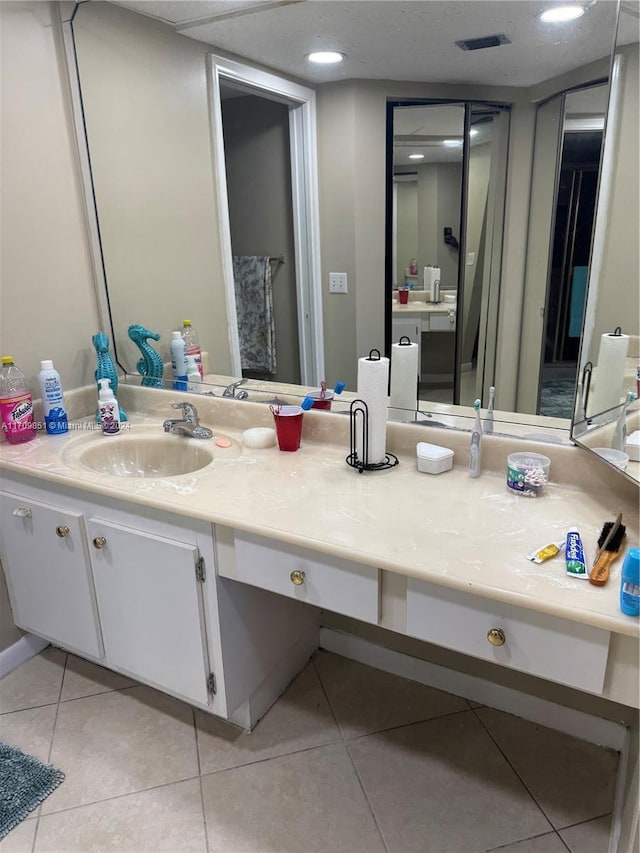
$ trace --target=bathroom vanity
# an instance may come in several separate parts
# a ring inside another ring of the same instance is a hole
[[[578,523],[589,551],[604,521],[623,511],[630,545],[638,543],[637,488],[575,447],[543,446],[552,459],[551,481],[544,494],[532,500],[509,493],[504,483],[504,461],[513,441],[492,435],[484,439],[484,474],[474,481],[467,474],[467,434],[430,429],[429,440],[447,444],[457,453],[453,470],[434,477],[416,471],[415,440],[424,440],[424,427],[389,423],[386,444],[401,460],[397,469],[360,474],[346,465],[349,419],[321,412],[306,412],[301,450],[295,453],[243,448],[241,437],[245,427],[271,425],[271,413],[265,404],[184,394],[197,404],[202,423],[232,440],[230,446],[163,433],[162,424],[178,394],[122,385],[120,399],[130,415],[129,428],[116,436],[102,436],[90,417],[94,388],[76,392],[83,416],[66,436],[41,436],[22,446],[1,445],[3,561],[16,625],[74,653],[140,681],[249,729],[256,723],[320,644],[321,611],[335,614],[634,708],[638,707],[638,620],[622,615],[617,604],[619,565],[604,589],[566,577],[561,556],[538,567],[525,559],[526,554]],[[117,467],[129,452],[154,445],[161,477],[117,476]]]
[[[466,475],[466,434],[432,429],[430,440],[448,444],[457,452],[453,470],[437,477],[418,473],[414,459],[415,438],[424,439],[424,428],[389,424],[389,447],[402,458],[398,469],[361,475],[347,467],[348,418],[307,412],[302,447],[297,453],[242,448],[241,433],[247,426],[271,425],[268,407],[243,401],[196,397],[202,422],[232,439],[230,448],[217,448],[213,442],[163,435],[161,424],[176,393],[123,386],[120,394],[131,414],[130,429],[109,438],[90,428],[53,438],[43,435],[23,446],[2,445],[4,561],[16,623],[39,636],[250,727],[263,711],[253,695],[288,656],[300,665],[317,644],[318,610],[324,609],[637,708],[637,621],[619,612],[617,571],[604,589],[566,577],[562,557],[536,566],[524,556],[577,523],[589,552],[604,521],[623,511],[630,545],[638,542],[636,492],[624,479],[612,493],[610,471],[574,447],[552,447],[552,482],[541,497],[527,500],[506,490],[503,470],[509,439],[484,437],[484,475],[476,481]],[[185,468],[157,478],[116,476],[104,461],[126,454],[132,439],[147,448],[157,442],[161,458],[183,459]],[[262,660],[242,689],[235,683],[237,660],[247,666],[247,653]],[[240,655],[236,635],[254,634]],[[255,612],[261,612],[262,633],[256,629]],[[590,490],[580,486],[588,474]]]

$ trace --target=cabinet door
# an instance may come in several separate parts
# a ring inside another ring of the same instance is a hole
[[[102,657],[102,652],[81,514],[14,495],[2,494],[2,519],[3,559],[15,622],[22,628],[69,649],[97,658]]]
[[[196,568],[199,555],[197,547],[128,528],[93,517],[88,520],[91,557],[107,665],[118,669],[198,703],[208,704],[207,678],[209,674],[206,648],[201,584],[196,577]]]

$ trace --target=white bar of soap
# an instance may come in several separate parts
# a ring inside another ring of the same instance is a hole
[[[423,442],[419,442],[416,446],[418,470],[425,473],[438,474],[450,470],[453,466],[454,451],[443,447]]]
[[[255,449],[261,449],[270,447],[276,445],[276,434],[273,428],[259,427],[257,428],[251,428],[244,431],[242,437],[243,443],[245,447]]]

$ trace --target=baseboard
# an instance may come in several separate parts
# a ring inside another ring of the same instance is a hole
[[[530,721],[565,733],[586,741],[622,752],[627,742],[627,728],[621,724],[610,721],[509,688],[399,652],[382,647],[367,640],[329,628],[320,627],[320,648],[324,649],[373,667],[462,697],[480,704],[516,715]]]
[[[36,655],[49,645],[49,641],[32,634],[26,634],[17,641],[7,648],[0,652],[0,678],[4,677],[32,657]]]

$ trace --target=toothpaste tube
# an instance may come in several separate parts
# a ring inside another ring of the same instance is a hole
[[[588,573],[585,560],[582,542],[577,528],[570,528],[567,533],[565,554],[566,560],[566,568],[567,574],[573,577],[588,580]]]
[[[549,559],[557,555],[564,546],[566,542],[563,541],[559,542],[553,542],[548,544],[532,553],[527,555],[527,559],[537,564],[540,564]]]

